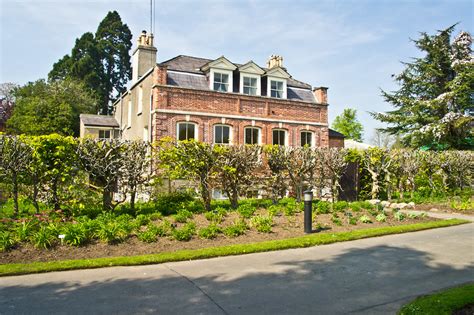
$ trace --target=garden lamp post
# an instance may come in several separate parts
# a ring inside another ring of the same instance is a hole
[[[308,234],[308,233],[312,233],[312,208],[313,192],[309,189],[305,191],[304,192],[304,232]]]

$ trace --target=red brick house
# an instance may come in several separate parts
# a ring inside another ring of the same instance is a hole
[[[109,120],[89,126],[87,121],[81,119],[81,136],[89,134],[110,136],[117,133],[104,131],[119,129],[118,134],[124,139],[140,139],[152,141],[168,136],[181,140],[192,138],[210,143],[231,144],[276,144],[294,146],[306,145],[324,147],[329,146],[327,87],[312,88],[309,84],[294,79],[283,65],[283,59],[278,56],[271,56],[264,68],[251,61],[241,64],[232,62],[223,56],[216,59],[208,59],[181,55],[157,64],[156,59],[157,50],[153,45],[153,37],[144,31],[140,36],[132,57],[133,72],[131,86],[114,104],[114,121]]]

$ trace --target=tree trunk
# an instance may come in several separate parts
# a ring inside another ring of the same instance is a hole
[[[39,184],[35,183],[33,185],[33,194],[32,198],[33,200],[33,204],[35,208],[36,214],[40,213],[39,212],[39,205],[37,199],[37,198],[39,191],[38,185]]]
[[[231,189],[230,195],[228,192],[228,194],[231,204],[232,209],[237,209],[238,207],[238,192],[236,188],[235,187]]]
[[[60,210],[60,207],[58,193],[58,186],[57,179],[53,180],[52,188],[53,200],[54,210]]]
[[[130,207],[133,212],[135,211],[135,205],[136,193],[136,189],[132,189],[130,193]]]
[[[301,202],[302,190],[303,190],[302,185],[300,182],[299,184],[295,185],[296,200],[297,202]]]
[[[105,187],[103,193],[103,210],[106,211],[110,211],[112,208],[112,193],[109,187]]]
[[[201,195],[206,211],[211,211],[211,199],[209,189],[206,182],[202,180],[201,181],[200,187]]]

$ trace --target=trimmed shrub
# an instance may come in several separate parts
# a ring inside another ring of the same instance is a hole
[[[244,205],[240,205],[237,209],[237,212],[244,218],[251,218],[256,211],[257,210],[254,206],[246,204],[242,204]]]
[[[387,216],[383,213],[381,213],[376,216],[376,221],[381,222],[386,222],[386,220]]]
[[[183,209],[181,210],[180,210],[174,215],[174,219],[176,222],[183,223],[187,222],[187,220],[193,217],[193,213],[190,211]]]
[[[251,219],[251,225],[256,228],[257,232],[267,233],[271,233],[272,226],[273,224],[272,217],[258,216],[256,216]]]
[[[316,213],[319,214],[326,214],[330,213],[330,203],[325,201],[319,201],[316,205]]]
[[[0,252],[4,252],[10,249],[15,246],[16,243],[12,234],[6,231],[2,231],[4,232],[0,232]]]
[[[223,232],[226,236],[231,237],[235,237],[246,234],[245,233],[245,232],[248,228],[247,224],[242,220],[237,220],[231,225],[225,228],[224,228]]]
[[[76,246],[80,246],[86,244],[90,239],[90,234],[91,234],[86,224],[82,223],[77,223],[75,224],[70,224],[66,225],[63,229],[64,238],[64,242],[69,245]]]
[[[214,223],[213,223],[208,226],[209,227],[201,228],[198,233],[198,234],[200,238],[207,239],[213,239],[217,237],[219,233],[222,233],[222,228],[221,228]]]
[[[175,229],[172,231],[172,235],[175,240],[182,241],[189,241],[195,233],[196,227],[194,223],[193,222],[189,222],[183,227],[179,229]]]
[[[333,204],[333,210],[337,212],[341,212],[347,209],[348,209],[349,205],[348,202],[344,201],[338,201]]]
[[[359,222],[364,223],[372,223],[372,220],[367,216],[364,215],[359,218]]]

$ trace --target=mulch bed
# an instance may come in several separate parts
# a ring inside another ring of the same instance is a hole
[[[136,236],[131,236],[121,244],[111,245],[97,241],[92,242],[85,246],[77,247],[65,245],[58,245],[48,250],[40,250],[35,248],[30,244],[21,244],[9,251],[0,254],[0,264],[38,262],[75,259],[85,259],[105,257],[130,256],[168,252],[172,252],[185,249],[196,249],[236,244],[241,244],[298,237],[305,235],[303,231],[304,224],[303,213],[298,213],[290,218],[283,215],[274,217],[272,233],[259,233],[253,227],[243,235],[232,239],[221,234],[213,240],[201,239],[196,235],[189,242],[182,242],[174,240],[169,237],[160,237],[156,243],[146,243],[138,240]],[[331,220],[332,214],[317,215],[315,221],[324,228],[316,233],[327,233],[342,232],[370,228],[411,224],[436,220],[432,218],[405,219],[400,222],[394,219],[390,213],[387,217],[387,222],[378,222],[372,217],[363,211],[352,215],[358,217],[364,214],[370,217],[374,223],[363,223],[357,222],[357,225],[350,225],[347,218],[343,213],[339,213],[339,217],[343,223],[342,227],[335,225]],[[205,227],[209,224],[202,213],[194,216],[193,220],[198,228]],[[227,226],[239,217],[236,212],[231,212],[224,220],[221,226]],[[266,215],[266,210],[260,209],[257,213]],[[313,222],[313,229],[318,225]]]
[[[416,210],[427,211],[439,212],[450,213],[454,213],[468,215],[474,215],[474,209],[460,210],[455,209],[451,208],[448,204],[432,204],[429,203],[425,204],[420,204],[416,205]]]

